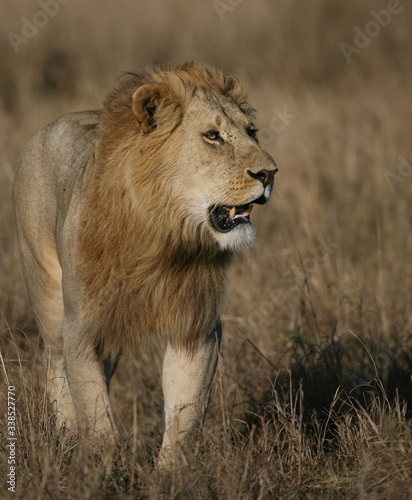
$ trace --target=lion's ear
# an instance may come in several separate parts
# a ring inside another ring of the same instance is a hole
[[[156,118],[156,112],[169,93],[167,86],[162,83],[148,83],[140,87],[134,92],[132,100],[132,109],[134,114],[142,129],[143,133],[147,133],[153,130],[157,127]]]

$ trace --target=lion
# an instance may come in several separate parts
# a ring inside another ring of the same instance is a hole
[[[101,109],[66,114],[40,131],[24,148],[17,164],[13,195],[16,225],[23,270],[35,319],[44,342],[47,371],[47,393],[56,413],[56,425],[77,429],[88,435],[116,440],[118,433],[109,399],[109,384],[122,351],[138,349],[145,344],[166,339],[162,376],[165,417],[165,429],[159,457],[159,464],[171,464],[177,445],[200,422],[208,404],[210,388],[216,367],[221,337],[220,312],[228,268],[235,253],[253,244],[255,233],[249,217],[254,204],[265,204],[270,198],[277,167],[272,157],[259,146],[254,123],[255,110],[248,104],[247,92],[236,77],[197,62],[190,62],[181,65],[149,67],[137,73],[126,73],[106,99]]]

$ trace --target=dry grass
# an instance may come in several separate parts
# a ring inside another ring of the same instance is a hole
[[[26,498],[412,498],[412,453],[410,420],[412,404],[412,235],[411,174],[407,168],[392,192],[384,172],[398,173],[399,155],[407,158],[412,152],[410,133],[411,40],[412,3],[401,0],[402,11],[348,64],[339,47],[339,42],[353,43],[355,25],[363,29],[373,18],[370,11],[387,8],[387,2],[344,0],[297,1],[293,0],[242,2],[220,20],[212,2],[162,1],[142,6],[131,0],[122,3],[72,0],[15,55],[6,36],[9,32],[21,33],[22,15],[31,19],[40,6],[24,0],[6,4],[0,23],[0,201],[0,349],[10,383],[17,388],[17,497]],[[251,89],[252,102],[260,111],[258,126],[280,168],[272,203],[252,213],[259,239],[253,250],[239,257],[232,271],[224,314],[224,335],[219,373],[215,378],[210,410],[199,443],[185,450],[189,465],[163,477],[152,466],[163,432],[160,374],[161,352],[126,355],[114,378],[111,395],[117,416],[126,438],[124,446],[92,457],[82,442],[54,435],[53,418],[44,396],[40,343],[31,316],[17,253],[10,198],[14,163],[21,147],[38,129],[65,112],[99,106],[118,73],[157,61],[172,62],[199,59],[239,75]],[[0,495],[6,494],[6,379],[1,376]],[[273,132],[275,110],[295,115],[282,131]]]

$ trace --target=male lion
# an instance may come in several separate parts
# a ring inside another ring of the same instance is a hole
[[[78,425],[80,430],[111,437],[117,436],[108,394],[110,380],[122,349],[136,349],[151,339],[166,338],[167,346],[163,364],[163,386],[166,426],[160,456],[162,464],[170,463],[175,444],[196,425],[207,405],[210,385],[215,371],[221,335],[219,315],[226,273],[234,252],[252,244],[255,235],[249,217],[253,204],[263,204],[269,200],[277,167],[271,157],[258,144],[253,119],[254,111],[247,102],[247,94],[237,78],[199,63],[192,62],[177,66],[149,68],[137,74],[126,74],[120,84],[107,98],[102,109],[67,114],[40,131],[25,147],[18,162],[13,194],[18,237],[25,278],[37,324],[44,341],[47,363],[47,385],[49,397],[57,412],[57,424]]]

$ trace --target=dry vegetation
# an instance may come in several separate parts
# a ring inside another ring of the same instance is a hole
[[[412,361],[412,167],[405,166],[392,190],[384,173],[398,174],[399,156],[407,158],[412,152],[410,128],[411,104],[412,3],[401,0],[402,10],[347,64],[338,43],[353,43],[355,25],[363,29],[373,18],[370,11],[387,8],[388,2],[344,0],[290,0],[242,2],[220,20],[212,1],[106,2],[72,0],[15,54],[6,36],[10,31],[21,35],[22,15],[31,20],[39,4],[23,0],[3,5],[0,26],[0,330],[0,348],[10,384],[17,387],[17,498],[412,498],[411,385]],[[105,450],[101,456],[91,456],[83,443],[55,435],[52,413],[45,399],[40,342],[32,318],[18,259],[10,197],[15,159],[26,141],[40,128],[65,112],[98,107],[119,73],[154,62],[174,62],[197,58],[239,75],[250,88],[252,101],[258,109],[262,141],[281,167],[270,206],[255,209],[252,217],[259,233],[255,248],[237,259],[231,276],[224,314],[224,335],[219,372],[214,381],[211,405],[198,445],[186,449],[187,465],[165,476],[158,473],[152,462],[160,446],[163,421],[160,383],[161,351],[126,355],[113,380],[111,396],[126,441],[119,450]],[[0,497],[7,495],[6,380],[3,371],[0,395]],[[294,115],[281,131],[275,110]]]

